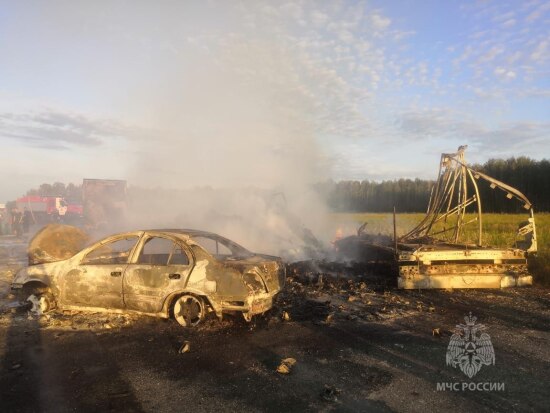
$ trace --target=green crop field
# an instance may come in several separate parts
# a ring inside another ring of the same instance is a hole
[[[482,244],[500,247],[510,247],[514,245],[518,224],[527,220],[529,214],[483,214],[483,235]],[[389,213],[333,213],[331,218],[335,224],[342,222],[356,222],[358,226],[364,222],[368,223],[367,232],[372,233],[393,234],[393,215]],[[550,214],[545,213],[535,215],[538,243],[539,251],[550,251]],[[405,213],[396,215],[397,231],[398,236],[403,235],[417,224],[426,215],[421,213]],[[477,243],[477,222],[472,222],[465,227],[465,241]],[[466,223],[476,218],[475,214],[467,214],[465,219]]]

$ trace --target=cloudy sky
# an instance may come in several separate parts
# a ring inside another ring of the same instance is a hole
[[[389,179],[403,177],[434,178],[440,152],[451,152],[460,145],[469,144],[468,159],[478,163],[490,158],[526,155],[535,159],[550,158],[550,1],[290,1],[0,1],[0,200],[12,199],[43,182],[81,182],[82,178],[122,178],[133,184],[174,187],[279,184],[292,181],[308,182],[325,179]]]

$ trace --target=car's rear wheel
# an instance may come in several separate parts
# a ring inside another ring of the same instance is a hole
[[[40,314],[46,313],[56,308],[56,302],[54,296],[49,292],[40,293],[32,294],[26,299],[33,305],[31,311]]]
[[[185,294],[178,297],[174,302],[173,311],[175,320],[181,325],[185,327],[193,327],[199,324],[205,318],[205,308],[204,301],[199,297],[189,294]]]

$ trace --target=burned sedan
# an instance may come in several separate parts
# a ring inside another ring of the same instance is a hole
[[[167,318],[173,315],[177,322],[183,326],[195,326],[203,320],[207,312],[212,311],[220,318],[226,312],[241,312],[248,322],[254,315],[263,313],[271,308],[274,296],[283,288],[285,281],[285,268],[280,258],[252,253],[234,242],[215,234],[196,230],[145,230],[112,235],[82,250],[68,259],[31,265],[20,270],[14,278],[12,289],[21,291],[22,296],[34,295],[38,299],[42,310],[47,311],[56,307],[80,310],[96,310],[132,311]]]

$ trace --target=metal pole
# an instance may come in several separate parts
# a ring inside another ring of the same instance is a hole
[[[394,246],[395,252],[396,258],[398,254],[397,249],[397,244],[396,225],[396,209],[394,205],[393,210],[393,221],[394,239]]]

